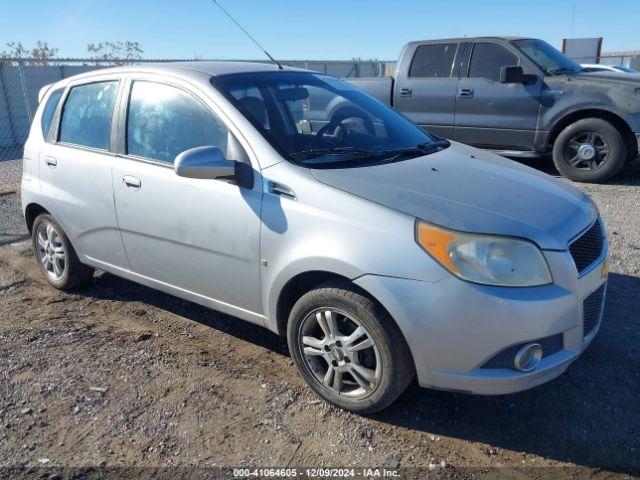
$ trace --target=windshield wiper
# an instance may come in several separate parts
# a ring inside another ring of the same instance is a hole
[[[439,151],[450,146],[452,144],[448,140],[444,139],[441,139],[430,142],[415,145],[428,153],[432,153],[432,150]]]
[[[449,146],[450,142],[444,139],[436,141],[418,144],[411,146],[392,149],[388,149],[378,152],[378,155],[390,155],[389,160],[394,160],[402,156],[409,155],[424,155],[436,152]]]
[[[402,156],[415,155],[424,155],[436,152],[449,146],[450,142],[446,140],[439,140],[432,142],[427,142],[409,146],[389,149],[373,150],[356,147],[331,147],[313,148],[289,154],[291,158],[304,162],[317,158],[338,155],[351,155],[346,161],[357,161],[382,158],[386,161],[392,161]],[[306,162],[309,163],[332,163],[332,160],[323,160],[320,162]]]
[[[292,153],[289,155],[293,158],[299,160],[306,160],[322,156],[335,155],[354,155],[354,157],[359,159],[366,158],[372,158],[376,156],[376,151],[355,147],[323,147],[321,148],[314,148]]]
[[[571,68],[563,67],[551,71],[552,76],[553,75],[572,74],[577,73],[583,70],[585,69],[582,69],[578,70]]]

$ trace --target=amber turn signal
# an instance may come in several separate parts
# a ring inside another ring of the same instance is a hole
[[[458,268],[451,260],[449,252],[449,245],[456,238],[453,234],[425,223],[417,222],[417,241],[424,249],[438,261],[453,272],[458,272]]]

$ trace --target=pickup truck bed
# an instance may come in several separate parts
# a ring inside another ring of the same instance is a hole
[[[363,90],[380,101],[390,106],[393,106],[392,98],[393,78],[391,77],[363,77],[365,78],[349,79],[345,79],[351,84]]]

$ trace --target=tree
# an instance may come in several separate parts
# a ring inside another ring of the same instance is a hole
[[[10,50],[6,50],[0,51],[0,65],[7,65],[10,63],[5,59],[12,58],[19,58],[28,56],[28,50],[24,48],[23,44],[20,42],[9,42],[5,44]]]
[[[48,60],[55,58],[59,51],[58,48],[49,47],[48,42],[37,41],[36,47],[31,50],[31,57],[37,61],[31,62],[34,65],[44,65],[48,64]]]
[[[97,63],[120,64],[130,63],[136,60],[142,59],[143,50],[139,42],[123,41],[118,41],[114,42],[101,42],[96,44],[92,43],[87,45],[87,51]]]
[[[60,49],[49,47],[48,42],[37,41],[36,46],[30,50],[24,47],[23,42],[10,42],[6,43],[8,50],[0,51],[0,64],[9,64],[5,59],[12,58],[30,58],[35,59],[24,64],[28,65],[46,65],[50,59],[55,58]]]

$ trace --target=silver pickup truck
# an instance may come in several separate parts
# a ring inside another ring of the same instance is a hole
[[[586,182],[602,182],[616,174],[626,162],[637,158],[640,141],[640,75],[610,72],[588,72],[543,40],[511,37],[483,37],[410,42],[403,48],[393,77],[352,79],[351,83],[394,108],[427,130],[440,136],[478,147],[490,149],[510,157],[530,157],[551,152],[558,171],[572,180]]]

